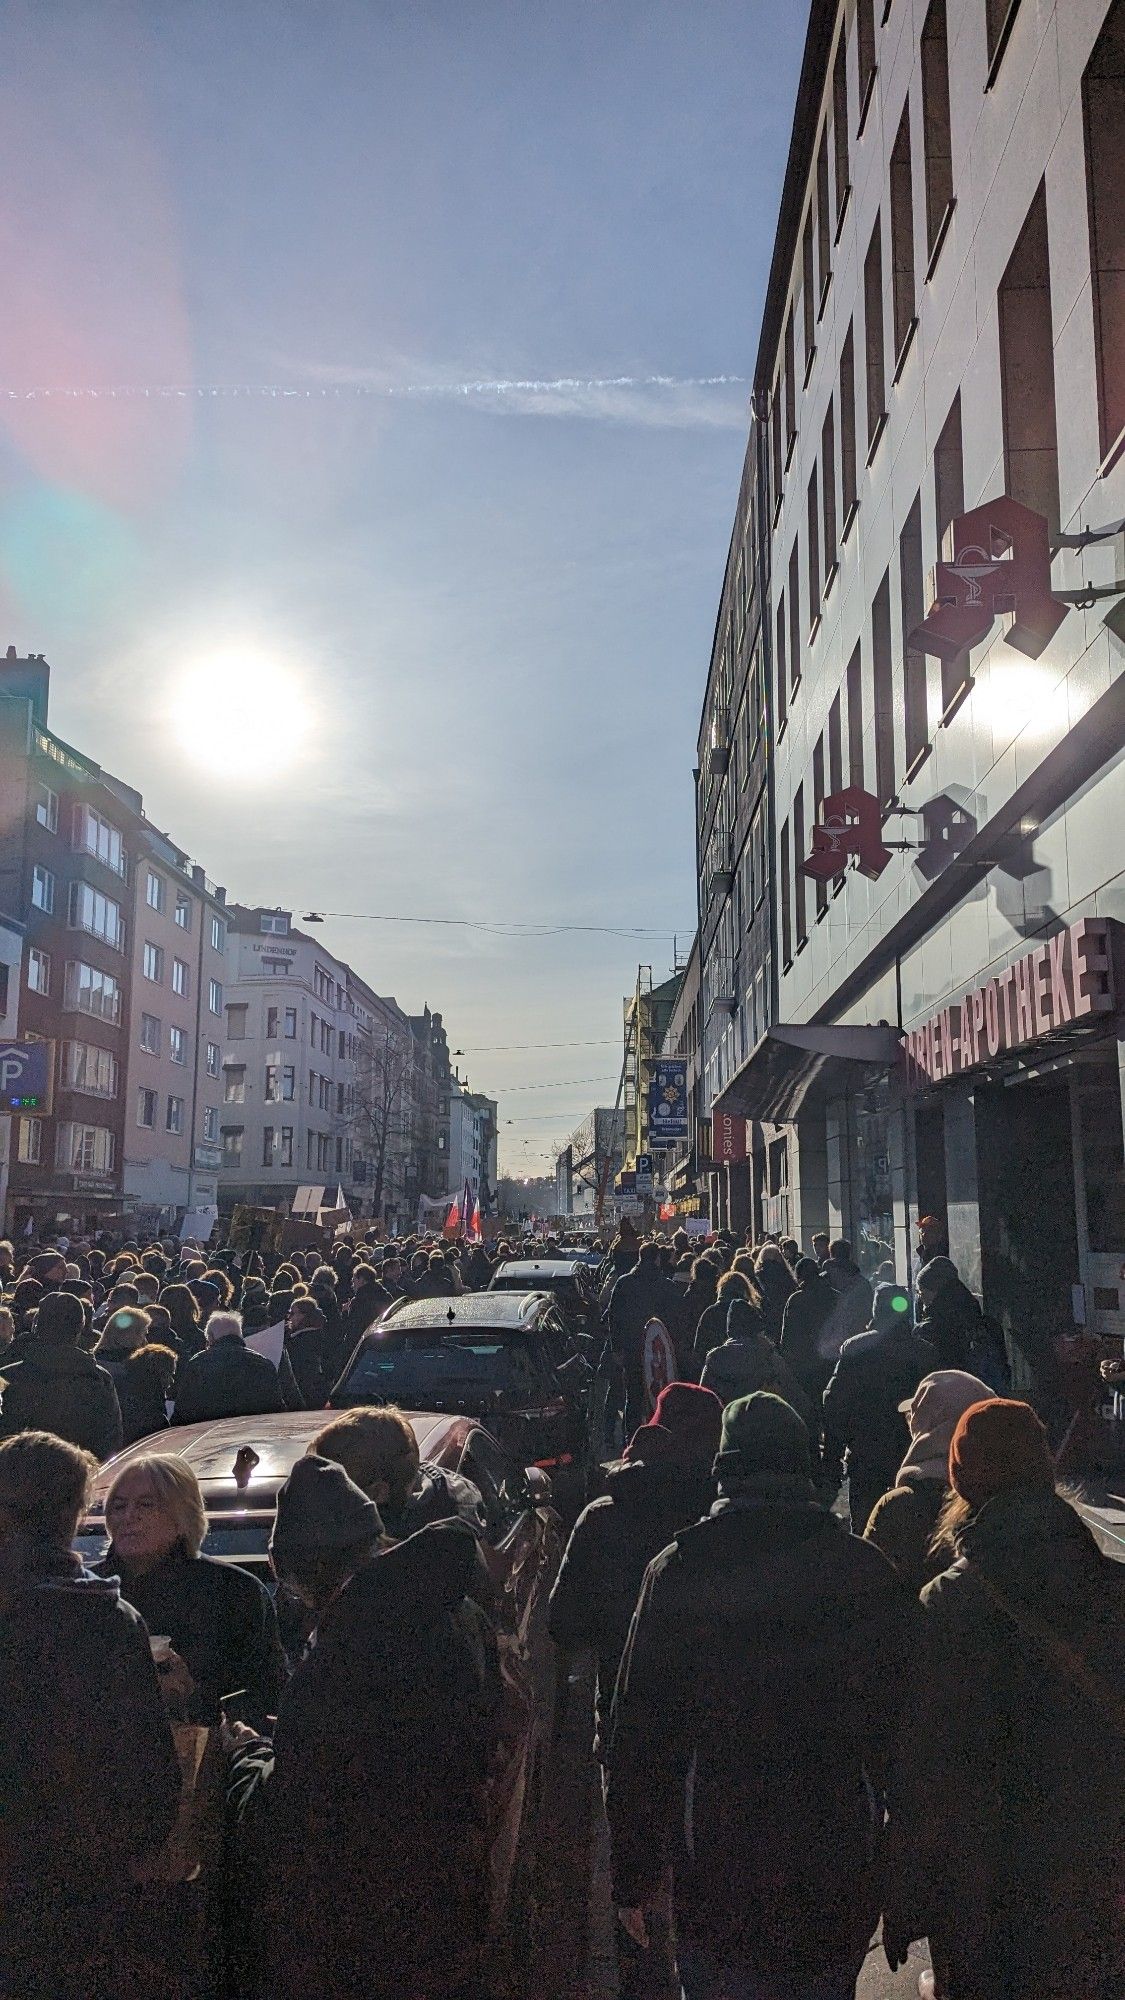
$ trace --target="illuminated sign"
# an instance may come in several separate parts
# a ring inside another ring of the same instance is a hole
[[[873,879],[883,871],[892,856],[882,840],[882,811],[877,797],[856,786],[848,786],[838,792],[826,795],[821,804],[821,817],[812,830],[812,845],[809,855],[798,862],[798,871],[822,883],[842,878],[850,858],[854,857],[860,872]]]
[[[1052,594],[1050,549],[1047,520],[1006,495],[953,520],[945,534],[942,556],[931,575],[931,607],[922,623],[909,634],[909,646],[952,662],[988,635],[996,618],[1004,619],[1006,642],[1025,654],[1036,658],[1051,640],[1066,615],[1067,606]]]
[[[954,1004],[939,1010],[923,1026],[904,1035],[909,1083],[917,1088],[949,1080],[1005,1054],[1095,1016],[1115,1011],[1114,971],[1109,920],[1092,918],[1078,921],[1041,944]]]
[[[5,1113],[45,1114],[51,1110],[51,1096],[53,1043],[47,1040],[10,1042],[0,1045],[0,1109]]]
[[[689,1138],[689,1114],[686,1058],[661,1058],[649,1061],[650,1079],[648,1089],[648,1130],[651,1148],[656,1151]]]
[[[715,1111],[713,1115],[713,1132],[712,1151],[716,1165],[726,1165],[744,1162],[747,1157],[747,1121],[743,1115]]]

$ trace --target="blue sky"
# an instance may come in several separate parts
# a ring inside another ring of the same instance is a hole
[[[0,417],[0,640],[52,660],[54,727],[144,791],[149,812],[241,899],[314,908],[645,929],[642,940],[570,933],[543,939],[333,920],[324,936],[384,993],[441,1008],[475,1086],[501,1091],[505,1163],[532,1171],[594,1100],[613,1099],[618,1047],[492,1051],[493,1044],[613,1041],[639,958],[660,975],[694,916],[691,780],[695,729],[745,440],[745,405],[808,10],[764,0],[544,5],[308,0],[37,0],[0,9],[0,229],[5,275]],[[249,723],[227,705],[243,658],[254,705]],[[246,764],[232,771],[229,743],[246,738]]]

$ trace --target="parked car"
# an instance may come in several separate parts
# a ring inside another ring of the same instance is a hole
[[[569,1521],[583,1505],[596,1456],[591,1439],[590,1402],[595,1370],[555,1297],[541,1291],[489,1292],[458,1297],[397,1302],[359,1342],[331,1394],[330,1406],[337,1409],[383,1401],[477,1418],[520,1466],[534,1466],[550,1474],[560,1514]]]
[[[589,1269],[580,1255],[568,1255],[560,1258],[510,1260],[500,1265],[494,1273],[489,1286],[490,1292],[546,1292],[557,1300],[577,1331],[583,1333],[592,1330],[592,1317],[596,1310],[596,1302]]]
[[[494,1922],[498,1935],[518,1914],[528,1894],[555,1702],[555,1650],[547,1629],[547,1603],[562,1555],[562,1533],[548,1474],[533,1465],[525,1467],[472,1417],[407,1409],[423,1461],[472,1478],[482,1495],[487,1525],[484,1551],[495,1592],[494,1618],[507,1705],[502,1735],[507,1754],[493,1784],[491,1860]],[[153,1451],[181,1456],[198,1478],[209,1523],[202,1553],[245,1568],[269,1581],[268,1548],[280,1487],[327,1420],[324,1410],[226,1419],[177,1427],[131,1445],[102,1466],[76,1546],[88,1563],[100,1561],[110,1545],[104,1519],[105,1496],[115,1476],[132,1461]]]

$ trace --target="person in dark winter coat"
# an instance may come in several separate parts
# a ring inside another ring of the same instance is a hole
[[[773,2000],[851,2000],[878,1913],[877,1830],[910,1641],[910,1606],[889,1562],[847,1532],[813,1496],[810,1436],[797,1414],[777,1397],[759,1392],[726,1409],[716,1469],[720,1496],[707,1517],[678,1536],[648,1567],[621,1667],[615,1697],[607,1799],[615,1899],[623,1921],[640,1942],[646,1934],[648,1910],[669,1862],[673,1871],[680,1972],[686,2000],[703,2000],[757,1984]]]
[[[343,1312],[343,1343],[339,1358],[341,1368],[359,1341],[393,1301],[393,1295],[380,1281],[374,1267],[367,1265],[357,1265],[352,1275],[350,1296]]]
[[[326,1383],[322,1370],[326,1324],[323,1313],[313,1299],[305,1297],[294,1298],[285,1316],[285,1348],[304,1407],[308,1409],[317,1409],[323,1406],[331,1383]]]
[[[150,1632],[169,1638],[174,1658],[164,1683],[180,1719],[209,1726],[218,1723],[221,1696],[243,1690],[248,1713],[262,1725],[276,1710],[285,1680],[285,1666],[272,1598],[263,1583],[243,1569],[199,1554],[208,1525],[197,1480],[183,1460],[167,1454],[131,1459],[117,1476],[106,1495],[105,1518],[112,1545],[94,1573],[120,1579],[122,1594],[144,1619]]]
[[[197,1301],[192,1291],[186,1284],[176,1283],[164,1287],[159,1296],[159,1302],[170,1314],[172,1341],[181,1360],[186,1360],[203,1351],[205,1344]]]
[[[718,1282],[721,1274],[719,1265],[712,1257],[705,1255],[695,1259],[691,1266],[689,1282],[685,1285],[681,1313],[681,1322],[685,1348],[684,1357],[685,1361],[695,1357],[698,1329],[703,1316],[716,1302]]]
[[[712,1390],[724,1406],[758,1390],[766,1390],[783,1398],[804,1418],[809,1410],[807,1401],[793,1373],[766,1334],[763,1310],[753,1301],[735,1297],[728,1308],[726,1340],[710,1352],[701,1373],[701,1385]]]
[[[795,1289],[795,1279],[778,1244],[768,1243],[759,1251],[755,1261],[755,1279],[762,1298],[762,1307],[765,1318],[765,1330],[775,1345],[780,1341],[785,1306]]]
[[[824,1269],[836,1295],[836,1306],[831,1325],[831,1334],[839,1352],[845,1341],[869,1326],[873,1302],[873,1289],[853,1259],[851,1243],[841,1238],[831,1241]]]
[[[836,1293],[813,1258],[798,1258],[795,1268],[796,1289],[785,1302],[779,1351],[795,1375],[812,1407],[818,1409],[839,1354],[839,1347],[824,1331],[836,1308]]]
[[[483,1540],[488,1524],[480,1490],[471,1479],[440,1466],[421,1463],[416,1435],[408,1417],[392,1405],[349,1410],[333,1418],[313,1441],[310,1451],[343,1467],[352,1481],[378,1506],[386,1534],[399,1541],[427,1526],[443,1520],[461,1519]]]
[[[298,1462],[280,1496],[271,1552],[275,1571],[317,1614],[316,1632],[282,1699],[272,1743],[243,1739],[232,1774],[246,1834],[261,1860],[262,1905],[253,1928],[265,1963],[261,1992],[271,2000],[303,2000],[315,1992],[344,2000],[398,2000],[422,1994],[435,2000],[463,1983],[475,1967],[484,1942],[488,1901],[486,1777],[496,1735],[500,1681],[488,1635],[467,1599],[476,1560],[476,1539],[459,1521],[428,1527],[380,1555],[380,1513],[338,1466],[311,1454]]]
[[[609,1300],[609,1339],[624,1375],[624,1423],[626,1436],[631,1436],[647,1415],[642,1368],[644,1331],[647,1322],[658,1318],[667,1329],[677,1353],[682,1336],[684,1291],[662,1273],[660,1244],[646,1241],[641,1247],[637,1264],[617,1279]]]
[[[5,1360],[0,1398],[0,1436],[9,1437],[22,1430],[44,1430],[104,1459],[120,1448],[122,1441],[121,1411],[112,1377],[79,1344],[86,1323],[81,1302],[67,1293],[45,1293],[32,1330],[19,1344],[19,1359]]]
[[[620,1462],[607,1468],[604,1494],[589,1503],[575,1524],[550,1599],[549,1625],[552,1637],[565,1654],[591,1648],[596,1656],[595,1754],[604,1762],[608,1741],[609,1710],[618,1669],[643,1576],[650,1560],[672,1541],[677,1530],[690,1525],[709,1509],[716,1495],[712,1467],[721,1433],[722,1405],[712,1391],[689,1384],[673,1383],[662,1389],[652,1418],[635,1433]]]
[[[911,1398],[900,1407],[908,1425],[911,1442],[892,1489],[883,1494],[871,1513],[864,1533],[892,1562],[913,1595],[948,1566],[948,1551],[931,1547],[942,1509],[950,1497],[948,1478],[949,1449],[954,1431],[964,1411],[993,1394],[986,1384],[975,1376],[957,1371],[936,1371],[925,1376]]]
[[[107,1322],[95,1351],[95,1359],[110,1375],[117,1393],[122,1422],[122,1443],[126,1445],[168,1428],[164,1376],[155,1355],[140,1353],[150,1338],[150,1322],[147,1312],[126,1308],[112,1315]]]
[[[7,2000],[114,2000],[129,1987],[121,1933],[143,1891],[131,1885],[134,1865],[155,1859],[175,1823],[180,1794],[180,1771],[144,1624],[122,1600],[116,1582],[92,1575],[70,1549],[97,1464],[88,1454],[46,1433],[29,1431],[0,1444],[0,1754],[3,1836],[0,1840],[0,1990]]]
[[[938,1368],[968,1371],[973,1368],[974,1352],[984,1334],[982,1311],[978,1300],[960,1279],[955,1266],[948,1257],[934,1256],[920,1269],[916,1282],[920,1308],[919,1328],[936,1352]]]
[[[456,1292],[452,1273],[445,1257],[440,1251],[434,1251],[429,1255],[422,1275],[412,1289],[412,1297],[419,1299],[432,1299],[453,1297]]]
[[[1125,1843],[1125,1570],[1103,1554],[1077,1511],[1057,1494],[1046,1433],[1028,1404],[995,1398],[966,1410],[950,1443],[949,1476],[955,1499],[943,1518],[953,1564],[924,1590],[919,1682],[903,1738],[891,1801],[889,1879],[883,1938],[891,1966],[904,1959],[910,1939],[928,1935],[940,1992],[959,2000],[1107,2000],[1125,1993],[1125,1906],[1121,1874]]]
[[[232,1312],[212,1313],[206,1328],[207,1349],[184,1364],[177,1374],[174,1420],[176,1424],[280,1411],[284,1406],[277,1370],[266,1357],[246,1347],[240,1314]]]
[[[910,1436],[900,1406],[912,1397],[921,1380],[935,1368],[936,1354],[913,1330],[909,1294],[897,1285],[883,1285],[875,1292],[872,1329],[846,1340],[823,1398],[823,1419],[826,1432],[846,1445],[851,1523],[855,1533],[862,1535],[876,1502],[893,1484]]]
[[[715,1302],[702,1313],[696,1328],[694,1343],[695,1375],[699,1375],[710,1353],[724,1342],[727,1336],[727,1317],[730,1305],[736,1299],[751,1301],[760,1307],[760,1294],[750,1277],[744,1271],[726,1271],[718,1280]]]

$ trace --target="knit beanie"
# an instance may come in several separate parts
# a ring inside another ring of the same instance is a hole
[[[652,1417],[635,1435],[624,1456],[628,1459],[673,1458],[680,1461],[699,1461],[710,1466],[719,1447],[723,1410],[719,1397],[709,1389],[691,1383],[673,1382],[665,1386],[659,1394]],[[664,1433],[660,1440],[650,1439],[642,1434],[656,1429]],[[658,1449],[652,1453],[646,1448],[654,1442]]]
[[[931,1256],[920,1268],[916,1281],[919,1294],[928,1297],[933,1296],[958,1277],[957,1268],[950,1258],[944,1255]]]
[[[912,1324],[911,1303],[909,1293],[902,1287],[893,1283],[881,1283],[874,1290],[871,1320],[872,1325],[876,1330],[886,1331],[895,1326],[910,1328]]]
[[[811,1450],[808,1430],[798,1413],[781,1397],[766,1391],[758,1391],[728,1404],[723,1414],[720,1448],[714,1467],[721,1480],[797,1479],[811,1481]]]
[[[994,1398],[971,1406],[959,1420],[951,1440],[949,1458],[949,1483],[975,1509],[1008,1488],[1026,1486],[1054,1489],[1054,1468],[1045,1428],[1027,1402]]]
[[[340,1550],[358,1542],[378,1539],[384,1528],[377,1505],[353,1482],[341,1466],[311,1453],[298,1460],[278,1495],[276,1517],[269,1550],[283,1565],[287,1557],[296,1554],[317,1554]]]

